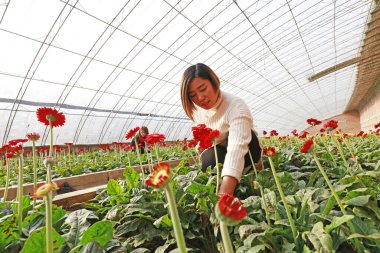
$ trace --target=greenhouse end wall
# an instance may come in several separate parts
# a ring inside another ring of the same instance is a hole
[[[374,130],[374,125],[380,122],[380,79],[370,92],[368,92],[366,99],[368,102],[364,104],[360,110],[360,120],[361,130],[365,131]]]

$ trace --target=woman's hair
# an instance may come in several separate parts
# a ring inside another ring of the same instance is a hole
[[[191,66],[185,70],[182,77],[181,86],[181,99],[184,110],[188,117],[193,121],[193,112],[195,108],[194,104],[191,99],[188,93],[189,86],[191,82],[195,78],[200,78],[205,79],[210,81],[215,91],[219,93],[220,83],[219,79],[212,69],[206,65],[202,63],[198,63]]]

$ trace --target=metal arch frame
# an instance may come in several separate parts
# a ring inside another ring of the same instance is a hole
[[[42,43],[42,47],[43,46],[48,44]],[[34,77],[30,78],[30,80],[35,80],[32,78]],[[120,96],[124,98],[125,96],[121,95],[123,96]],[[128,99],[130,97],[125,97]],[[146,100],[142,99],[140,99],[144,101]],[[25,79],[27,77],[26,75]],[[140,74],[141,76],[141,73]],[[161,80],[162,80],[162,79],[161,78]],[[69,84],[69,83],[68,82],[68,84]],[[72,87],[73,87],[73,86],[72,85]],[[285,87],[285,86],[284,85],[284,87]],[[144,98],[145,98],[145,97],[144,96]],[[140,100],[140,102],[141,102],[141,101]],[[14,120],[14,117],[13,118]],[[13,120],[12,121],[13,123]]]
[[[202,29],[196,25],[196,24],[189,20],[191,23],[199,29],[197,32],[201,31],[209,36],[209,38],[213,39],[212,38],[212,37]],[[218,43],[221,47],[232,55],[233,55],[232,52],[231,52],[224,47],[226,46],[223,46],[214,39],[214,43]],[[193,58],[195,58],[199,55],[206,50],[206,47],[203,51],[196,56]],[[234,86],[240,89],[243,89],[237,86]],[[238,57],[234,56],[234,57],[239,59],[241,61]],[[247,91],[245,92],[249,92],[249,93],[251,92]],[[230,20],[229,24],[231,22]],[[185,15],[184,17],[186,18]],[[264,78],[262,75],[261,76]],[[172,69],[174,69],[173,67]],[[254,95],[253,93],[252,95]]]
[[[45,37],[44,41],[41,45],[34,58],[25,76],[16,98],[21,101],[30,83],[31,79],[34,75],[35,71],[38,69],[39,65],[44,57],[51,43],[59,31],[62,26],[58,27],[56,32],[54,36],[50,36],[50,35],[54,28],[59,22],[58,21],[64,11],[68,5],[67,1],[60,13],[54,22],[48,33]],[[16,115],[19,105],[16,101],[12,106],[11,112],[7,122],[7,124],[3,139],[3,146],[6,139],[7,139],[13,124],[14,119]],[[70,15],[71,11],[67,14],[66,19],[62,22],[64,23],[69,15]],[[51,37],[53,38],[50,39],[50,43],[44,43]],[[46,44],[47,46],[43,53],[43,48]],[[43,136],[45,136],[46,131],[47,127],[46,126]],[[38,59],[36,59],[40,56],[39,62],[37,64]],[[30,72],[32,72],[31,76],[28,77]],[[36,65],[32,71],[32,69],[35,64]],[[41,51],[42,56],[39,55]],[[77,0],[76,4],[79,1]],[[26,86],[25,89],[24,85]],[[24,92],[23,89],[24,88]]]
[[[108,123],[108,120],[112,114],[112,110],[111,112],[107,118],[106,122],[104,124],[99,137],[98,143],[102,142],[108,130],[113,121],[113,117]],[[119,106],[119,108],[122,108],[128,100],[127,98],[123,103],[121,103],[122,99],[118,99],[120,100],[115,104],[114,109]],[[140,49],[136,55],[136,56],[144,49],[146,45],[150,44],[150,42],[160,33],[156,33],[153,37],[151,37],[149,41],[144,45],[142,49]],[[142,75],[140,75],[131,85],[125,92],[125,94],[134,86],[138,83]],[[158,23],[150,29],[143,37],[140,41],[144,38],[148,36],[154,29]],[[171,9],[159,20],[162,20],[166,18],[166,16],[172,13],[172,9]],[[169,23],[177,17],[175,15],[173,18],[160,29],[160,31],[164,29]],[[156,59],[160,58],[160,56],[168,52],[165,50],[161,49],[161,55],[156,58]],[[154,60],[143,72],[147,71],[155,62]],[[125,66],[129,65],[130,62],[134,60],[134,58],[129,61],[129,62],[125,64]],[[135,89],[136,91],[138,87],[140,87],[142,83],[139,83]],[[154,79],[158,79],[159,82],[163,80],[162,78],[156,78]],[[122,134],[123,134],[123,130],[122,132],[121,130],[119,139],[120,139]],[[148,75],[144,77],[146,78],[151,77],[153,76]],[[145,100],[145,96],[139,101]],[[124,129],[125,125],[121,128]],[[139,44],[136,44],[136,48],[137,46]],[[107,123],[109,125],[106,127]]]

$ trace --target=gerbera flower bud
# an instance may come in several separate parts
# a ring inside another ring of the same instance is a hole
[[[266,156],[271,157],[275,156],[276,152],[275,147],[268,147],[263,149],[263,154]]]
[[[313,145],[313,139],[310,139],[306,140],[300,150],[301,153],[307,153],[311,152]]]
[[[242,219],[247,216],[247,212],[245,207],[244,207],[239,199],[230,194],[222,194],[219,199],[216,206],[215,210],[218,220],[225,222],[228,225],[235,225],[241,222]]]
[[[161,162],[154,165],[154,166],[151,173],[148,177],[145,182],[146,185],[149,186],[157,188],[162,188],[168,184],[170,177],[170,166],[168,162]]]
[[[44,158],[43,163],[45,166],[46,167],[49,165],[53,166],[58,163],[57,162],[57,161],[54,157],[48,156]]]
[[[57,184],[58,183],[52,182],[48,183],[43,184],[37,188],[33,194],[33,197],[36,198],[41,198],[48,195],[48,193],[52,191],[53,190],[58,190],[59,188]]]

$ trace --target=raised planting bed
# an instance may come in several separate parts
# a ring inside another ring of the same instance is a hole
[[[87,201],[95,197],[96,195],[96,190],[106,187],[107,183],[110,179],[123,179],[125,168],[116,169],[85,174],[55,179],[53,180],[59,184],[57,185],[63,186],[53,200],[54,203],[69,210],[74,210],[80,208],[80,205],[72,206],[75,204]],[[8,195],[7,200],[12,200],[16,198],[17,194],[17,186],[12,186],[8,188]],[[29,183],[23,185],[23,189],[24,195],[28,195],[32,196],[34,190],[33,188],[33,184]],[[183,160],[180,159],[176,160],[167,160],[172,168],[176,166]],[[141,165],[131,167],[140,174],[141,170]],[[144,171],[148,171],[150,165],[146,164],[142,166]],[[0,196],[4,196],[4,188],[0,188]],[[193,164],[194,163],[194,159],[190,158],[188,163]],[[45,182],[39,182],[38,185],[40,185]]]

